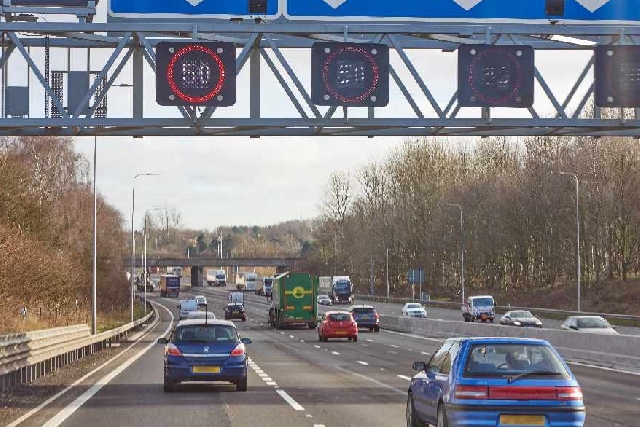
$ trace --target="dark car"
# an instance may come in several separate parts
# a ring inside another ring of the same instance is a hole
[[[500,324],[521,327],[542,327],[542,322],[534,314],[529,311],[523,310],[514,310],[506,313],[502,316],[500,320]]]
[[[228,303],[225,309],[224,316],[225,320],[237,318],[243,320],[241,321],[246,321],[246,313],[244,305],[241,303],[232,302]]]
[[[379,315],[374,307],[369,305],[353,305],[349,310],[351,313],[359,328],[367,328],[371,331],[379,332]]]
[[[252,343],[249,338],[241,338],[234,324],[228,321],[205,319],[190,320],[180,321],[173,330],[169,338],[159,338],[158,343],[165,344],[164,369],[164,392],[172,392],[179,383],[190,381],[223,381],[235,384],[237,391],[247,391],[247,355],[245,344]]]
[[[546,341],[537,339],[506,338],[450,338],[433,354],[428,362],[414,362],[414,369],[420,371],[411,380],[407,398],[406,415],[406,425],[414,427],[428,423],[440,426],[543,426],[582,427],[585,421],[586,411],[582,391],[574,375],[556,350]]]

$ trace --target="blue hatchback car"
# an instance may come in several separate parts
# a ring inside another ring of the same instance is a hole
[[[452,338],[446,340],[428,362],[415,362],[413,367],[420,372],[412,378],[408,392],[406,411],[407,427],[422,426],[426,423],[435,424],[439,427],[467,426],[543,426],[582,427],[585,421],[586,411],[581,389],[575,377],[557,351],[547,341],[525,338]]]
[[[158,343],[165,344],[164,369],[164,392],[174,391],[175,386],[181,382],[190,381],[222,381],[236,384],[236,391],[247,391],[247,354],[245,345],[251,343],[250,338],[241,338],[234,324],[229,321],[205,319],[183,320],[175,326],[169,338],[159,338]]]

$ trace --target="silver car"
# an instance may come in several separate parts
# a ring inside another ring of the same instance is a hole
[[[582,332],[615,335],[619,334],[615,329],[607,320],[600,316],[589,315],[591,316],[569,316],[562,325],[561,328],[565,330]]]

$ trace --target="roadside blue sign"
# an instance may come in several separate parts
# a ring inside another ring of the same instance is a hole
[[[637,0],[566,0],[565,4],[564,15],[550,17],[546,12],[546,0],[378,0],[279,0],[286,3],[285,16],[293,20],[365,21],[439,21],[468,23],[473,22],[510,22],[535,21],[548,23],[550,19],[571,22],[593,23],[598,21],[613,22],[625,22],[640,21],[640,8]]]
[[[221,19],[262,17],[273,18],[278,16],[278,8],[279,4],[277,0],[268,1],[266,7],[266,13],[251,13],[249,9],[250,2],[245,0],[136,0],[109,0],[109,17],[144,20],[149,19],[176,18],[190,19],[213,18]]]
[[[410,269],[408,273],[408,280],[409,284],[419,284],[424,283],[424,270],[422,269]]]

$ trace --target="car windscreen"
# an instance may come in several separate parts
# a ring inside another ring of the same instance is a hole
[[[577,328],[610,328],[610,325],[604,319],[597,317],[590,317],[586,318],[577,318]]]
[[[521,318],[530,317],[534,317],[532,313],[528,311],[513,311],[510,313],[510,317],[515,318]]]
[[[334,314],[330,314],[329,316],[329,320],[338,322],[343,321],[349,321],[353,320],[351,314],[345,313],[336,313]]]
[[[337,281],[335,284],[335,288],[338,290],[349,290],[350,286],[350,282],[348,281]]]
[[[525,373],[554,376],[565,376],[569,375],[557,355],[546,345],[526,344],[480,344],[472,346],[465,366],[463,377],[499,377]]]
[[[225,277],[225,274],[217,274],[216,277],[218,279],[225,279],[226,275]]]
[[[411,309],[419,309],[423,307],[420,304],[416,303],[414,304],[408,304],[407,303],[406,308]]]
[[[476,307],[493,306],[494,302],[492,298],[477,298],[470,301],[472,301],[472,305]]]
[[[238,336],[236,330],[233,326],[225,325],[211,325],[200,324],[196,325],[185,325],[177,327],[173,335],[173,342],[209,342],[238,341]]]
[[[355,314],[370,314],[375,313],[375,309],[373,308],[365,308],[359,307],[357,308],[353,308],[352,311]]]

